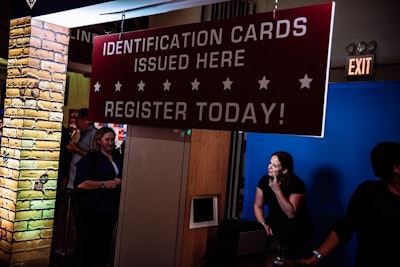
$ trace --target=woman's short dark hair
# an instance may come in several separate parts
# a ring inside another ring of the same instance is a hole
[[[400,163],[400,143],[396,142],[379,142],[371,151],[370,158],[373,170],[375,175],[379,178],[386,181],[390,180],[393,175],[393,166]]]
[[[292,155],[287,152],[281,151],[280,151],[273,153],[272,156],[277,156],[280,162],[283,169],[287,169],[289,173],[293,173],[294,169],[294,165]]]

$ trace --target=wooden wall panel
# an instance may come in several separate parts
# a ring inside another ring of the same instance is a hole
[[[189,161],[189,170],[185,210],[184,223],[183,238],[181,254],[181,266],[186,266],[190,267],[199,266],[201,258],[205,256],[207,252],[215,247],[217,231],[217,226],[189,229],[190,209],[192,197],[198,195],[207,195],[209,194],[218,195],[218,221],[221,222],[224,217],[225,209],[225,203],[229,162],[231,131],[225,131],[205,130],[193,129],[191,137],[191,145]]]

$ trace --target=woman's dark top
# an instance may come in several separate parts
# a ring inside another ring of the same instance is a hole
[[[354,232],[357,232],[357,241],[355,261],[354,267],[371,266],[394,266],[399,263],[400,241],[400,196],[393,195],[389,190],[385,181],[366,181],[359,185],[351,197],[344,218],[340,220],[335,224],[334,229],[342,243],[347,242],[351,237]]]
[[[273,237],[290,247],[295,248],[299,246],[303,246],[309,239],[313,233],[313,223],[306,204],[299,210],[294,218],[289,219],[282,210],[273,191],[271,189],[269,185],[270,176],[266,175],[259,180],[258,187],[263,191],[264,197],[264,204],[268,206],[268,211],[266,219],[266,223],[272,228],[273,233]],[[290,194],[306,194],[306,187],[304,182],[296,175],[292,175],[291,179],[284,184],[281,184],[281,188],[284,195],[289,198]]]
[[[87,153],[77,164],[77,169],[75,181],[75,189],[81,183],[87,180],[102,181],[112,180],[117,177],[122,178],[123,156],[116,150],[112,152],[113,159],[119,170],[119,174],[117,176],[113,165],[110,161],[101,151],[91,152]],[[118,212],[120,195],[120,188],[116,189],[104,189],[100,188],[98,189],[93,189],[89,190],[85,189],[79,189],[79,199],[84,207],[100,212]]]

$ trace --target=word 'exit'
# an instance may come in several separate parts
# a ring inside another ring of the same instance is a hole
[[[349,76],[360,76],[373,75],[374,73],[374,55],[372,54],[370,55],[364,55],[348,56],[346,59],[346,75]]]

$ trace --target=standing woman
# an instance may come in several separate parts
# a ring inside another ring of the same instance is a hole
[[[306,203],[306,188],[305,184],[294,172],[294,168],[292,156],[286,152],[276,152],[272,154],[268,167],[268,173],[261,178],[259,182],[256,190],[254,206],[254,213],[256,218],[263,226],[268,236],[267,241],[267,247],[270,252],[278,245],[283,245],[288,248],[288,258],[294,260],[301,256],[305,249],[306,244],[313,233],[313,224]],[[264,205],[268,206],[268,213],[266,217],[264,215]]]
[[[79,232],[80,256],[82,261],[82,266],[101,267],[107,266],[111,250],[111,243],[113,234],[118,216],[119,202],[120,197],[123,157],[115,147],[115,139],[116,135],[113,129],[108,127],[104,127],[97,130],[93,140],[94,151],[87,154],[78,162],[75,183],[76,187],[79,191],[79,202],[80,206],[78,222]]]

